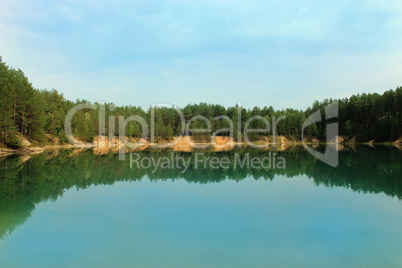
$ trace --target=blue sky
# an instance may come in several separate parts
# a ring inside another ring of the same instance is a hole
[[[239,100],[246,107],[271,105],[278,109],[289,107],[303,109],[310,105],[314,99],[321,100],[328,97],[340,98],[363,92],[381,92],[402,85],[402,3],[398,1],[180,1],[74,1],[27,1],[1,0],[0,5],[0,54],[8,65],[22,69],[36,88],[58,89],[69,99],[85,98],[91,101],[107,101],[122,105],[139,105],[147,109],[151,103],[162,102],[172,103],[181,107],[189,103],[209,102],[232,106]]]

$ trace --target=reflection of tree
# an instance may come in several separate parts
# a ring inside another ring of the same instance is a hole
[[[233,164],[227,169],[210,169],[195,168],[194,157],[195,152],[185,153],[174,152],[176,156],[190,157],[193,161],[187,171],[183,173],[178,169],[158,169],[153,174],[154,166],[147,169],[129,169],[129,161],[119,161],[118,156],[111,153],[106,155],[96,155],[89,151],[76,155],[71,155],[71,151],[64,151],[55,157],[51,152],[38,155],[24,163],[17,157],[4,158],[0,160],[0,239],[24,222],[29,218],[37,203],[49,200],[53,201],[62,196],[64,191],[73,187],[84,189],[92,185],[110,185],[117,181],[133,181],[140,180],[145,176],[153,181],[183,179],[191,183],[207,183],[218,182],[228,179],[240,181],[248,177],[259,179],[272,180],[277,175],[282,175],[290,178],[304,174],[314,181],[315,185],[334,186],[352,189],[354,191],[368,193],[384,193],[389,196],[401,198],[402,194],[401,184],[402,180],[402,172],[400,164],[401,152],[395,147],[379,147],[375,148],[363,147],[353,151],[340,151],[340,165],[335,168],[330,167],[314,158],[302,148],[296,148],[283,152],[276,152],[277,157],[284,157],[286,161],[286,169],[245,169],[233,168]],[[230,152],[204,152],[209,157],[216,156],[229,158],[232,164],[235,160],[235,152],[242,154],[249,153],[250,158],[268,156],[266,151],[240,148]],[[171,157],[171,151],[160,150],[158,151],[141,151],[142,156],[155,157]]]

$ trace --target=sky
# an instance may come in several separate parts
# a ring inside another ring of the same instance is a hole
[[[402,1],[230,1],[226,0],[186,1],[175,0],[169,1],[32,1],[0,0],[0,55],[9,66],[22,69],[36,89],[57,89],[69,100],[86,99],[92,102],[99,101],[113,102],[119,105],[132,105],[146,108],[155,103],[170,103],[183,108],[186,104],[204,102],[232,106],[240,101],[244,107],[272,106],[276,109],[288,108],[305,109],[315,100],[348,97],[353,94],[375,92],[381,93],[402,85]]]

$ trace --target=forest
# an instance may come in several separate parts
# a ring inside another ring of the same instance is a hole
[[[211,123],[212,132],[229,126],[228,120],[214,118],[218,116],[226,116],[232,120],[234,127],[234,135],[237,140],[238,114],[240,110],[242,119],[240,125],[242,129],[249,118],[256,115],[265,118],[269,123],[273,118],[286,117],[277,124],[276,133],[294,140],[300,140],[303,122],[312,114],[318,110],[324,112],[324,108],[333,101],[338,101],[339,113],[337,120],[339,124],[339,134],[347,140],[355,136],[357,141],[366,141],[373,140],[377,142],[396,141],[402,134],[402,120],[401,116],[402,98],[402,86],[394,89],[389,89],[382,94],[374,93],[353,95],[349,98],[337,99],[326,99],[322,101],[315,101],[304,111],[291,108],[276,110],[269,104],[264,107],[256,107],[249,109],[235,106],[231,107],[225,107],[219,104],[210,104],[204,103],[190,104],[181,109],[187,122],[193,117],[199,115],[205,116]],[[86,100],[79,100],[73,101],[65,99],[63,94],[54,89],[50,90],[41,90],[34,87],[22,70],[9,67],[0,57],[0,142],[8,147],[17,148],[21,145],[17,135],[23,135],[29,140],[40,144],[48,142],[50,137],[56,137],[62,143],[68,142],[64,129],[64,123],[67,113],[78,104],[90,103]],[[181,134],[182,127],[180,116],[174,108],[156,107],[154,119],[156,140],[168,140]],[[72,128],[74,135],[83,141],[91,141],[99,132],[99,111],[92,109],[82,109],[75,114],[72,120]],[[112,112],[106,107],[106,118],[115,118],[115,126],[113,131],[118,136],[118,116],[126,118],[133,115],[140,116],[150,123],[151,119],[151,109],[145,110],[138,106],[117,106]],[[325,120],[309,126],[304,133],[306,139],[325,140]],[[139,123],[132,121],[126,125],[126,136],[138,138],[142,136],[142,129]],[[190,127],[201,129],[207,127],[204,120],[193,120]],[[259,119],[250,122],[250,128],[265,128],[264,120]],[[260,140],[268,135],[265,133],[252,133],[251,139]],[[198,133],[193,136],[200,139],[210,136],[212,133]],[[100,104],[95,102],[96,106],[103,105],[109,107],[112,103],[104,103]],[[106,129],[109,129],[109,120],[106,120]],[[229,135],[221,131],[220,135]]]

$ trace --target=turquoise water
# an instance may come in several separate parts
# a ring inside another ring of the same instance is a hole
[[[402,267],[402,204],[400,200],[402,189],[401,153],[397,148],[385,147],[375,149],[363,148],[356,151],[340,152],[340,165],[336,168],[329,167],[311,157],[301,149],[277,154],[285,158],[287,165],[286,170],[247,170],[225,169],[213,170],[189,169],[186,174],[175,170],[166,171],[134,170],[129,168],[127,161],[118,161],[117,156],[111,154],[100,156],[87,152],[76,155],[66,150],[55,156],[50,153],[34,157],[23,164],[16,156],[1,160],[0,198],[0,267],[295,267]],[[166,152],[143,152],[144,155],[162,155]],[[232,157],[234,153],[228,152],[214,155]]]

